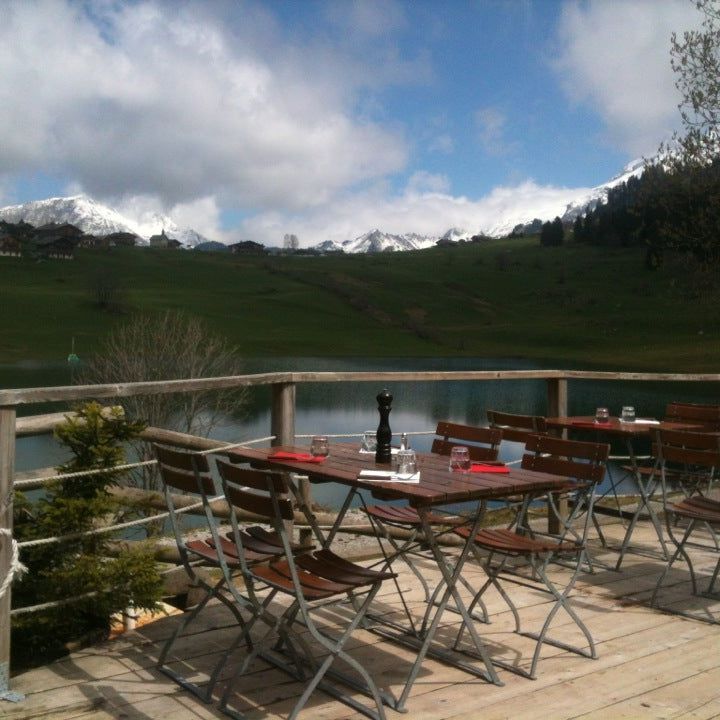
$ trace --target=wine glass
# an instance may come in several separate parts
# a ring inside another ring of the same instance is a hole
[[[609,422],[609,412],[608,408],[604,407],[597,407],[595,415],[595,423],[605,424]]]
[[[314,436],[311,441],[310,450],[311,455],[315,457],[326,457],[329,453],[329,447],[328,438],[325,436]]]
[[[635,421],[635,411],[634,407],[630,406],[623,406],[621,412],[621,421],[626,423],[630,423]]]
[[[456,471],[464,473],[470,472],[471,464],[469,450],[466,446],[456,446],[451,449],[449,467],[450,471]]]
[[[377,444],[376,431],[365,431],[363,434],[362,445],[362,449],[367,452],[375,452],[377,448]]]
[[[414,474],[417,470],[417,459],[415,451],[411,449],[405,449],[403,450],[399,450],[396,456],[397,460],[397,474]]]

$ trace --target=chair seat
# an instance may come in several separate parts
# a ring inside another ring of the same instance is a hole
[[[383,522],[390,524],[413,527],[420,527],[422,523],[418,511],[409,506],[376,505],[365,508],[366,513]],[[465,518],[449,515],[434,513],[429,513],[427,516],[428,522],[432,525],[443,525],[448,526],[461,525],[467,522]]]
[[[347,593],[364,586],[369,586],[379,581],[396,577],[395,573],[375,571],[343,559],[328,550],[323,550],[298,556],[295,561],[302,590],[307,600],[320,600]],[[285,560],[254,568],[253,572],[257,577],[271,586],[288,594],[295,594],[289,563]]]
[[[720,501],[716,501],[706,497],[700,496],[693,496],[671,506],[672,512],[689,519],[693,519],[720,525]]]
[[[576,552],[579,546],[575,543],[567,541],[559,542],[550,538],[535,538],[519,534],[512,530],[506,529],[482,529],[474,535],[474,545],[493,551],[498,551],[513,555],[539,554],[549,552]],[[470,534],[470,528],[458,528],[454,532],[466,540]]]

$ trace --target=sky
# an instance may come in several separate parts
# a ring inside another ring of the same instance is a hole
[[[376,227],[387,232],[441,235],[452,226],[479,233],[499,214],[541,198],[562,200],[570,190],[604,184],[632,160],[653,154],[679,125],[678,96],[669,62],[670,34],[697,27],[701,18],[690,0],[139,0],[0,0],[0,205],[84,193],[138,222],[160,212],[212,239],[231,242],[247,239],[280,246],[286,233],[296,234],[301,246],[351,239]]]

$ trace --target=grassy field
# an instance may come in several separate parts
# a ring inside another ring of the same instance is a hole
[[[216,254],[143,249],[81,250],[74,261],[32,261],[1,256],[0,356],[5,363],[27,360],[58,360],[67,357],[73,337],[77,353],[86,356],[96,351],[104,336],[115,324],[125,322],[131,313],[181,309],[203,318],[212,329],[226,336],[248,356],[450,356],[525,357],[565,366],[670,371],[717,371],[720,364],[720,311],[713,292],[698,290],[696,280],[681,263],[669,262],[655,273],[644,270],[642,249],[605,249],[570,245],[560,248],[541,248],[533,237],[406,253],[354,256],[234,257]],[[124,311],[111,313],[96,306],[96,285],[120,287]]]

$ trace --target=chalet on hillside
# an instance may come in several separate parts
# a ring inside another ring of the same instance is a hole
[[[182,243],[175,239],[168,237],[165,233],[163,228],[160,234],[151,236],[149,243],[151,248],[163,248],[176,249],[182,247]]]
[[[245,240],[228,246],[230,251],[232,254],[266,254],[267,252],[263,244],[249,240]]]
[[[12,235],[0,230],[0,255],[5,256],[9,256],[20,257],[22,254],[22,246],[20,240]]]
[[[137,244],[138,238],[136,234],[129,232],[115,232],[104,236],[110,245],[110,246],[123,247],[133,247]]]
[[[45,258],[54,259],[74,259],[75,249],[80,243],[84,232],[72,224],[67,223],[61,224],[49,223],[37,228],[31,240],[31,244],[35,255]]]

